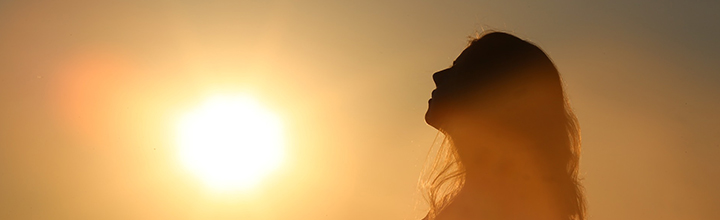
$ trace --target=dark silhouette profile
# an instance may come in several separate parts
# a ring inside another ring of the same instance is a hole
[[[500,219],[535,220],[585,220],[585,202],[578,176],[580,145],[579,128],[576,118],[569,107],[558,71],[547,55],[539,48],[533,44],[506,33],[492,32],[472,41],[468,47],[458,56],[451,67],[433,74],[433,79],[437,87],[432,93],[425,119],[427,123],[442,132],[446,137],[433,164],[425,173],[423,185],[431,209],[425,219],[430,220]]]

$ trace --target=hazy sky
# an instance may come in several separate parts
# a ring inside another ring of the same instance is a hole
[[[449,66],[475,33],[490,30],[508,31],[539,45],[558,66],[582,128],[583,150],[581,169],[588,200],[590,220],[653,219],[720,219],[720,97],[720,1],[373,1],[65,1],[4,1],[0,1],[0,219],[348,219],[421,219],[426,210],[416,188],[417,179],[436,132],[422,120],[433,85],[430,74]],[[213,94],[250,93],[286,121],[288,158],[282,168],[251,193],[224,194],[212,191],[179,166],[172,134],[177,115]]]

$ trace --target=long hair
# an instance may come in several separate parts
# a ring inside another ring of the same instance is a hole
[[[454,146],[449,136],[445,135],[439,131],[434,141],[432,151],[438,141],[438,137],[442,139],[431,163],[426,163],[423,169],[423,173],[420,180],[420,187],[423,192],[423,197],[429,205],[429,211],[427,215],[427,220],[431,220],[450,203],[463,187],[465,182],[465,171],[462,163],[459,158],[457,150]]]
[[[579,176],[579,166],[581,141],[578,121],[571,108],[564,90],[564,85],[556,68],[545,54],[540,49],[528,42],[519,39],[509,34],[493,32],[501,35],[508,35],[531,46],[533,50],[538,50],[540,58],[535,57],[543,62],[544,74],[552,75],[553,85],[559,91],[554,95],[559,97],[555,98],[558,107],[552,118],[557,135],[552,135],[553,139],[548,147],[554,155],[550,156],[557,168],[558,184],[561,189],[560,196],[566,201],[565,214],[570,220],[586,220],[585,198]],[[458,154],[457,148],[453,144],[452,137],[440,130],[444,137],[433,159],[427,161],[421,177],[420,184],[425,199],[429,206],[429,210],[426,219],[431,220],[435,219],[439,213],[449,205],[458,194],[465,184],[465,168]],[[477,42],[492,32],[472,41],[471,45]]]

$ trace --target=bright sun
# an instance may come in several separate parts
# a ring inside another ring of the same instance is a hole
[[[179,156],[183,165],[213,188],[226,190],[247,189],[259,183],[261,179],[279,166],[283,158],[283,139],[281,122],[277,116],[265,109],[254,100],[246,96],[218,96],[209,99],[200,106],[184,116],[178,125]]]

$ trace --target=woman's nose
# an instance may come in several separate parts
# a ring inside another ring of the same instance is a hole
[[[436,85],[437,86],[443,83],[450,71],[450,68],[448,68],[437,72],[432,75],[432,77]]]

